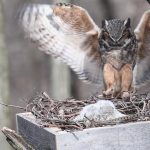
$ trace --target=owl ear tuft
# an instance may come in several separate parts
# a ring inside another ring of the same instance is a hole
[[[107,20],[102,20],[102,28],[105,28],[108,23]]]
[[[132,27],[131,26],[131,19],[129,18],[124,21],[124,25],[128,28]]]
[[[106,27],[105,26],[105,20],[102,20],[102,28]]]
[[[150,0],[148,0],[147,1],[150,5]]]

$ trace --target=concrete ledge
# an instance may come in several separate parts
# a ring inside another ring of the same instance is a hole
[[[57,128],[41,128],[36,122],[35,118],[32,114],[28,113],[20,113],[22,114],[17,114],[17,129],[19,133],[20,134],[37,150],[149,150],[150,148],[150,121],[145,122],[131,123],[106,127],[102,127],[96,128],[86,129],[82,131],[78,131],[71,133],[63,131],[61,131]]]

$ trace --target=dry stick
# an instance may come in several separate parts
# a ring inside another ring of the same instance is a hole
[[[64,129],[68,128],[71,128],[80,130],[84,130],[82,128],[75,125],[59,125],[56,127],[62,128],[66,128]]]
[[[2,105],[6,107],[9,107],[21,109],[25,111],[26,111],[26,108],[20,106],[10,105],[3,103],[0,102],[0,105]]]
[[[2,127],[4,128],[1,130],[6,137],[7,142],[16,150],[36,150],[34,149],[24,140],[22,136],[19,135],[14,131],[6,127]]]
[[[92,126],[99,125],[99,126],[108,125],[115,125],[116,123],[117,122],[112,122],[108,120],[109,121],[98,121],[90,120],[87,116],[83,116],[89,121],[90,121]]]
[[[147,104],[144,100],[143,104],[144,102],[143,106],[142,111],[145,111]]]
[[[81,113],[77,112],[69,115],[63,115],[64,118],[70,118],[76,116],[80,114]],[[58,117],[61,117],[61,115],[58,115]]]

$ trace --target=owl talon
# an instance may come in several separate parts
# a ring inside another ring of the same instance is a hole
[[[68,6],[73,7],[73,4],[67,3],[57,3],[56,6]]]
[[[56,6],[62,6],[64,4],[62,3],[56,3]]]
[[[103,91],[103,96],[106,97],[112,97],[113,95],[113,89],[108,89],[105,91]]]
[[[122,99],[126,100],[130,98],[130,93],[126,91],[127,92],[123,92],[122,95]]]

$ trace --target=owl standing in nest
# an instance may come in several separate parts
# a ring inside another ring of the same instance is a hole
[[[23,7],[19,14],[19,21],[28,38],[33,42],[37,44],[39,50],[43,51],[48,54],[50,54],[56,58],[64,62],[77,74],[80,79],[88,81],[99,85],[104,82],[105,91],[104,89],[103,94],[106,96],[113,96],[111,97],[120,96],[124,98],[129,97],[129,93],[133,90],[133,86],[139,85],[150,79],[150,11],[146,11],[143,15],[138,25],[134,31],[131,30],[130,19],[124,20],[116,19],[110,20],[106,20],[102,21],[102,27],[100,28],[96,25],[86,10],[81,7],[75,5],[69,4],[64,4],[60,3],[56,5],[49,5],[33,4]]]

